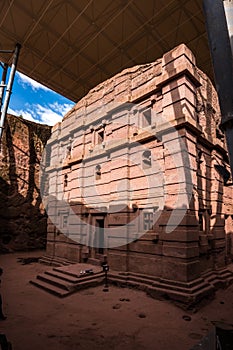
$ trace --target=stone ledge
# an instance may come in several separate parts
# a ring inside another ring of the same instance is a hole
[[[214,271],[203,275],[202,278],[198,278],[190,282],[184,283],[185,282],[179,283],[176,281],[168,280],[151,276],[127,272],[117,272],[109,273],[109,280],[112,284],[123,287],[127,287],[145,291],[150,296],[156,299],[174,300],[179,303],[177,305],[186,309],[191,309],[197,306],[204,299],[208,299],[213,297],[217,289],[229,286],[233,281],[233,273],[227,269],[221,269],[223,270]]]

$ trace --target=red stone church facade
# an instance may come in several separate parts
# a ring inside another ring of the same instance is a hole
[[[177,283],[186,291],[196,285],[200,285],[200,290],[208,290],[210,286],[203,277],[210,273],[223,282],[226,271],[225,266],[232,258],[233,208],[232,201],[233,195],[226,146],[223,135],[219,129],[220,113],[216,91],[207,76],[197,68],[195,58],[190,50],[182,44],[164,55],[155,62],[127,69],[93,89],[65,116],[62,122],[53,128],[52,135],[47,145],[47,191],[44,197],[47,202],[49,216],[46,257],[47,261],[52,260],[78,262],[85,260],[91,262],[102,261],[106,255],[111,270],[153,276],[169,289],[172,284]]]

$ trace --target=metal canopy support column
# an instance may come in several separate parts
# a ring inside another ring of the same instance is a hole
[[[209,42],[213,65],[216,85],[222,117],[221,127],[225,131],[232,176],[233,174],[233,64],[231,48],[229,35],[225,13],[223,2],[223,0],[203,0],[203,5]]]
[[[3,63],[5,64],[1,66],[3,67],[2,78],[0,88],[0,111],[2,107],[2,103],[4,95],[6,84],[6,79],[8,67],[8,64],[7,63]]]
[[[9,103],[12,90],[13,83],[16,69],[18,59],[21,46],[20,44],[16,44],[16,45],[14,53],[13,60],[9,77],[6,89],[6,92],[2,108],[1,112],[0,125],[0,140],[1,142],[2,133],[4,125],[4,121],[6,116]],[[4,89],[2,92],[4,93]]]

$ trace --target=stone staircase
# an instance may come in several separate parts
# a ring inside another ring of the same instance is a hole
[[[55,267],[37,275],[35,279],[31,280],[30,283],[54,295],[62,298],[67,296],[78,291],[79,290],[87,288],[96,286],[102,284],[104,280],[104,274],[101,267],[94,266],[87,264],[73,264],[67,266]],[[88,269],[93,269],[93,274],[80,275],[80,271],[88,270]]]
[[[150,296],[156,299],[172,299],[185,308],[191,308],[203,299],[211,297],[214,295],[216,289],[226,287],[233,282],[233,272],[226,268],[205,273],[199,278],[190,282],[182,282],[162,279],[154,276],[150,276],[142,274],[130,272],[126,272],[108,271],[108,283],[116,286],[133,288],[144,291]],[[66,266],[54,267],[38,275],[35,279],[30,281],[34,285],[61,298],[65,297],[82,289],[93,287],[104,283],[104,273],[101,266],[84,263],[74,263]],[[93,274],[80,275],[80,271],[88,270],[92,268]]]
[[[150,296],[157,299],[172,299],[186,307],[191,308],[203,299],[212,297],[214,295],[216,288],[223,288],[229,285],[233,282],[233,273],[227,269],[222,269],[222,270],[211,272],[204,274],[199,278],[190,282],[181,282],[162,279],[156,277],[143,275],[138,273],[126,272],[110,272],[108,275],[110,283],[122,287],[129,287],[145,291]]]
[[[224,268],[219,270],[208,272],[202,275],[204,279],[216,289],[226,287],[232,283],[233,283],[233,274],[228,268]]]
[[[203,278],[199,278],[191,282],[184,283],[175,281],[166,280],[158,278],[151,276],[147,276],[139,274],[127,272],[123,273],[109,273],[109,282],[115,285],[123,287],[124,286],[133,288],[145,291],[147,294],[156,299],[170,299],[175,300],[183,304],[191,305],[200,301],[203,297],[208,296],[214,293],[213,286],[209,285]]]

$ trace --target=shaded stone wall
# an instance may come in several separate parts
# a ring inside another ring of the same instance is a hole
[[[232,202],[232,187],[227,187],[231,180],[226,178],[229,173],[229,167],[225,140],[219,128],[220,116],[217,94],[207,76],[197,68],[194,55],[185,45],[180,45],[155,62],[125,70],[93,89],[66,115],[61,124],[55,126],[48,144],[51,150],[50,165],[47,169],[49,175],[50,203],[54,217],[48,226],[47,256],[77,261],[81,261],[83,249],[90,259],[101,259],[103,254],[107,254],[111,269],[153,275],[164,281],[179,281],[187,284],[199,278],[204,273],[223,268],[232,252],[231,240],[233,207]],[[112,238],[107,228],[115,228],[118,233],[114,239],[118,239],[124,227],[129,222],[126,234],[134,235],[134,241],[129,244],[119,244],[108,249],[108,243]],[[104,222],[106,246],[102,250],[94,246],[95,239],[99,236],[100,221]],[[184,205],[187,192],[190,192],[189,202]],[[159,219],[154,223],[152,218],[159,214]],[[186,147],[180,149],[180,139]],[[131,105],[127,108],[127,103],[135,104],[136,108]],[[75,224],[78,215],[82,219]],[[60,203],[55,200],[60,197]]]
[[[15,250],[20,250],[45,247],[46,242],[47,222],[47,217],[41,202],[39,187],[39,177],[40,163],[44,147],[51,133],[51,127],[24,120],[23,118],[7,114],[1,147],[0,160],[0,248],[2,251]]]

